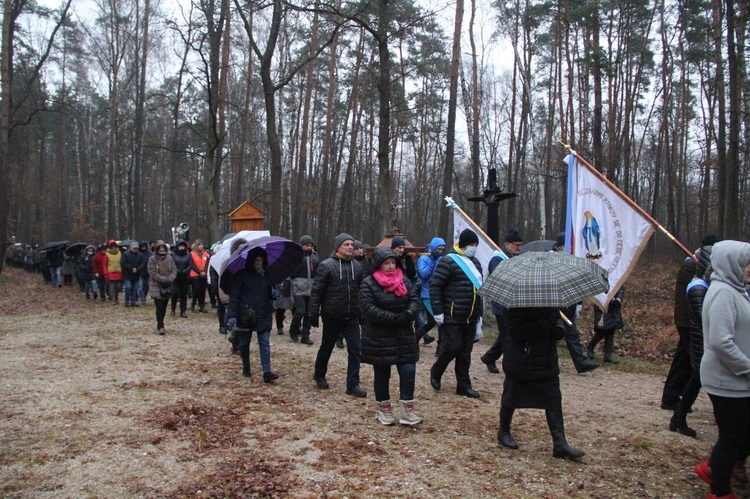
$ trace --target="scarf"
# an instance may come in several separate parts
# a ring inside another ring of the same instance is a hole
[[[394,271],[387,273],[381,270],[373,272],[373,277],[383,288],[385,292],[392,292],[397,296],[405,296],[407,293],[407,289],[403,279],[403,272],[400,268],[396,267]]]

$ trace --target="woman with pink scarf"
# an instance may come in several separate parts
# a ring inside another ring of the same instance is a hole
[[[397,422],[406,425],[415,425],[423,421],[414,411],[414,396],[416,364],[419,358],[419,349],[414,335],[413,322],[420,309],[419,301],[412,284],[405,276],[401,263],[392,249],[378,246],[374,251],[371,261],[372,274],[364,279],[359,291],[360,309],[365,322],[362,328],[362,347],[361,362],[374,365],[374,389],[377,407],[377,419],[381,424],[389,426]],[[400,394],[397,417],[391,403],[389,389],[391,370],[392,365],[396,366],[399,376]]]

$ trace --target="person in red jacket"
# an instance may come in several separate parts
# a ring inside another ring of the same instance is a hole
[[[99,297],[102,302],[106,301],[106,297],[107,283],[105,276],[106,254],[106,245],[102,243],[98,245],[97,252],[94,257],[93,266],[93,270],[99,291]]]

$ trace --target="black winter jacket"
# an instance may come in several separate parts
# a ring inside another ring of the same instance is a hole
[[[523,381],[537,381],[553,379],[559,375],[559,368],[556,341],[564,337],[564,325],[560,318],[558,309],[546,308],[510,308],[505,311],[504,315],[507,326],[507,334],[503,351],[503,370],[508,377]]]
[[[690,328],[690,321],[689,308],[686,296],[686,290],[687,286],[695,275],[697,263],[692,257],[687,257],[681,264],[676,276],[674,304],[674,321],[676,326],[681,327]]]
[[[191,258],[190,253],[186,250],[175,250],[170,253],[175,262],[177,270],[177,278],[187,278],[189,275],[191,262]]]
[[[320,316],[324,319],[331,319],[348,320],[359,317],[360,313],[359,304],[359,289],[362,278],[362,269],[360,263],[354,260],[341,260],[333,254],[328,258],[322,261],[317,268],[308,309],[308,317],[313,318]]]
[[[364,322],[362,329],[362,362],[373,365],[386,366],[413,363],[419,361],[419,348],[414,335],[413,322],[420,310],[420,303],[411,281],[404,275],[407,292],[405,296],[397,296],[393,293],[387,293],[371,274],[363,280],[359,293],[359,303]],[[377,248],[374,253],[371,268],[376,269],[385,258],[395,257],[395,252],[386,248]]]
[[[441,259],[436,268],[430,283],[430,302],[435,315],[444,314],[444,324],[458,324],[477,323],[482,314],[483,304],[481,296],[477,294],[477,290],[470,279],[449,254],[455,252],[452,248],[448,254]],[[482,272],[480,262],[473,256],[471,260],[481,275]]]
[[[143,255],[138,251],[134,252],[129,249],[123,253],[121,257],[120,264],[123,278],[132,281],[137,281],[141,275],[141,270],[148,263],[143,261]],[[134,267],[138,270],[134,273],[131,271]]]
[[[86,281],[90,281],[96,278],[93,269],[93,264],[96,253],[89,255],[84,251],[79,260],[79,266],[81,270],[81,278]]]
[[[699,372],[704,350],[702,317],[702,310],[704,301],[709,285],[704,279],[696,277],[688,286],[687,291],[687,298],[691,322],[690,332],[689,355],[691,366],[695,371]]]
[[[271,331],[272,326],[273,310],[272,285],[267,276],[259,274],[254,268],[245,268],[236,274],[229,298],[226,311],[226,318],[238,318],[241,310],[247,307],[255,309],[256,325],[251,329],[261,332]]]

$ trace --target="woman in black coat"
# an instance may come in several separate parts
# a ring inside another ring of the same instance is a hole
[[[270,332],[272,327],[273,303],[275,296],[272,284],[266,273],[268,259],[266,251],[261,248],[253,248],[248,253],[245,267],[236,274],[234,280],[226,309],[227,325],[235,330],[235,334],[239,341],[239,351],[243,366],[243,375],[247,377],[251,376],[249,360],[249,347],[253,331],[257,331],[257,337],[263,372],[263,378],[265,382],[270,382],[280,377],[271,368]]]
[[[498,433],[498,441],[504,446],[515,450],[519,446],[510,433],[510,426],[514,410],[520,408],[538,408],[545,409],[546,418],[553,440],[553,457],[577,459],[585,454],[569,446],[565,438],[562,409],[562,401],[559,380],[559,368],[556,342],[564,337],[565,326],[557,308],[511,308],[506,311],[508,334],[504,348],[503,363],[505,378],[500,411],[500,427]]]
[[[374,389],[377,406],[377,418],[383,425],[392,425],[395,421],[389,393],[391,366],[396,365],[400,380],[399,423],[407,425],[415,425],[423,420],[414,413],[414,395],[416,363],[419,358],[419,349],[414,335],[413,322],[420,309],[419,301],[412,284],[405,276],[400,262],[392,248],[379,247],[374,251],[371,263],[372,274],[365,278],[361,285],[359,295],[360,309],[365,322],[362,328],[362,347],[361,362],[374,365]]]

